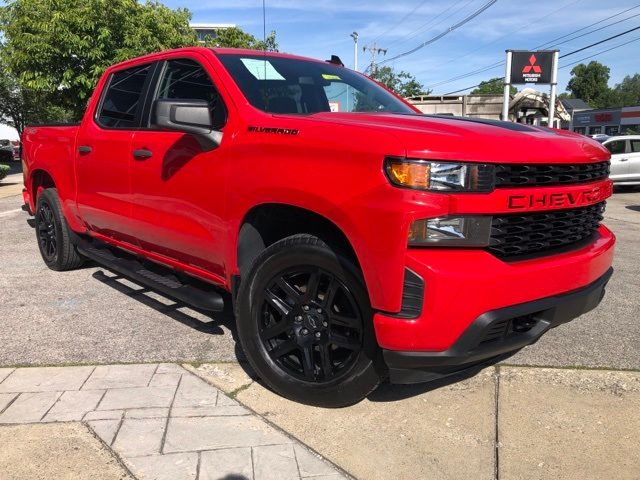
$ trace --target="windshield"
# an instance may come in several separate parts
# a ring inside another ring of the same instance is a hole
[[[331,64],[290,58],[257,55],[219,54],[219,58],[250,103],[257,108],[267,112],[286,114],[311,114],[321,112],[377,112],[416,113],[411,108],[373,81],[348,69]]]

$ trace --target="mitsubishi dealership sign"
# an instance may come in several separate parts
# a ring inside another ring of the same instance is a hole
[[[508,120],[508,113],[510,96],[509,94],[511,85],[524,84],[538,84],[551,85],[549,113],[549,126],[553,127],[553,120],[555,113],[555,109],[558,57],[559,51],[555,50],[529,51],[521,51],[507,50],[507,58],[505,76],[505,84],[502,120]]]

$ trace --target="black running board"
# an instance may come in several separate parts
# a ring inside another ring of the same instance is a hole
[[[184,283],[177,277],[171,273],[161,274],[146,268],[143,263],[133,257],[117,256],[107,245],[100,242],[91,242],[82,239],[77,245],[77,249],[80,254],[92,260],[100,265],[121,275],[175,300],[182,302],[197,309],[209,312],[219,312],[224,310],[224,302],[220,293],[213,290],[206,290],[190,284]]]

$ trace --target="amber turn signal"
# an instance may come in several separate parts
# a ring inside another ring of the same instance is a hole
[[[425,189],[429,188],[430,182],[430,171],[431,165],[427,162],[407,162],[391,160],[387,165],[387,172],[392,182],[398,185],[413,188]]]

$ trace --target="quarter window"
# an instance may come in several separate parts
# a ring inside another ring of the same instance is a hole
[[[145,65],[116,72],[112,74],[103,100],[98,117],[98,122],[103,126],[111,128],[132,128],[138,126],[142,104],[142,98],[144,87],[151,69],[151,65]]]
[[[630,140],[631,150],[631,152],[636,153],[640,153],[640,140]]]
[[[219,130],[226,122],[226,109],[218,91],[207,73],[201,65],[191,59],[178,59],[168,61],[160,82],[156,99],[203,100],[207,102],[211,111],[214,128]]]

